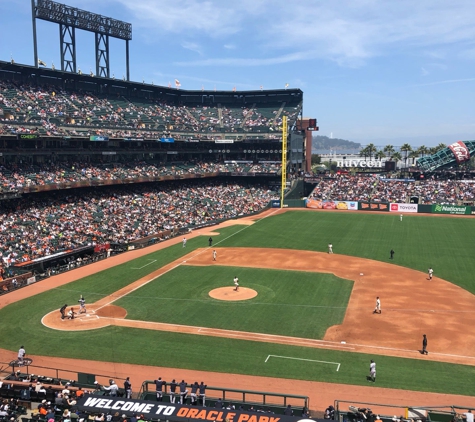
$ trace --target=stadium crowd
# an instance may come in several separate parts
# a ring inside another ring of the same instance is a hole
[[[186,132],[196,134],[197,138],[215,133],[250,132],[267,133],[276,130],[281,123],[284,115],[293,121],[298,117],[299,107],[288,106],[284,103],[278,106],[267,108],[237,106],[233,108],[222,106],[187,106],[171,104],[164,100],[128,99],[122,96],[98,96],[85,92],[70,92],[54,86],[36,86],[29,84],[20,84],[0,80],[0,110],[4,111],[3,125],[0,129],[0,134],[34,133],[38,132],[48,136],[86,136],[97,135],[108,136],[112,138],[139,137],[146,139],[158,139],[164,136],[170,136],[170,132]]]
[[[164,230],[174,230],[183,227],[193,227],[214,221],[234,218],[259,211],[278,195],[267,187],[261,185],[221,181],[182,181],[178,182],[162,182],[151,185],[121,186],[105,190],[97,189],[83,189],[77,193],[60,191],[13,201],[4,201],[0,214],[0,250],[5,267],[21,262],[82,246],[109,243],[125,243],[159,233]]]
[[[475,200],[475,181],[459,180],[423,180],[419,181],[382,179],[374,175],[346,175],[342,174],[329,178],[322,178],[309,196],[310,199],[337,201],[362,201],[407,203],[412,196],[420,197],[420,204],[445,204],[456,205],[460,203]]]
[[[85,163],[81,162],[61,163],[52,163],[37,165],[22,163],[6,165],[0,165],[0,192],[22,191],[31,186],[54,184],[71,183],[82,181],[99,180],[113,180],[134,179],[143,177],[182,176],[187,174],[226,173],[248,173],[277,173],[280,169],[280,164],[272,163],[221,163],[196,161],[163,165],[138,161],[130,163]]]

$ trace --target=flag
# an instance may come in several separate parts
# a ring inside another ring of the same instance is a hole
[[[202,85],[201,90],[204,91],[204,85]]]
[[[261,90],[263,90],[263,86],[261,84],[260,89]]]
[[[179,80],[175,79],[175,84],[176,88],[182,87],[181,86],[181,82],[180,84]]]
[[[234,85],[233,90],[233,92],[236,92],[236,87]]]
[[[289,87],[289,83],[286,83],[285,86],[285,88],[288,88]]]
[[[168,88],[171,88],[171,84],[172,83],[168,82]]]
[[[53,70],[55,70],[55,67],[53,62],[51,68]]]
[[[43,61],[39,59],[38,60],[38,66],[46,66],[46,63]]]

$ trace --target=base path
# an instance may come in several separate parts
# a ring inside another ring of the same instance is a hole
[[[295,339],[296,343],[286,343],[293,338],[282,336],[268,336],[257,333],[242,333],[252,340],[340,349],[345,348],[370,353],[455,362],[474,365],[475,338],[473,334],[461,331],[474,324],[475,298],[470,293],[446,281],[436,278],[429,282],[423,273],[380,262],[335,254],[331,255],[316,252],[270,249],[218,248],[219,262],[212,262],[210,247],[190,253],[185,259],[189,265],[225,265],[327,272],[356,281],[343,324],[329,329],[324,340]],[[233,388],[268,391],[271,385],[285,386],[285,393],[309,395],[312,409],[323,410],[336,399],[359,402],[374,401],[404,405],[420,405],[455,404],[475,407],[475,401],[472,397],[388,389],[292,380],[284,380],[262,377],[144,366],[29,355],[36,365],[60,368],[77,372],[100,373],[123,378],[129,375],[136,392],[141,382],[157,372],[165,379],[203,380],[210,385],[227,385]],[[182,241],[179,237],[147,248],[130,252],[56,276],[10,293],[0,296],[0,307],[103,270]],[[113,300],[105,298],[93,305],[88,306],[88,316],[82,315],[78,319],[61,321],[58,310],[47,315],[59,325],[58,329],[68,330],[97,321],[117,325],[139,324],[144,322],[127,320],[125,310],[112,304]],[[264,214],[245,219],[229,221],[221,225],[187,234],[187,238],[218,233],[221,227],[233,224],[248,224],[282,210],[268,210]],[[156,329],[179,331],[194,330],[196,335],[220,335],[216,330],[205,328],[177,326],[173,324],[157,324]],[[423,333],[428,334],[430,355],[422,357],[418,352]],[[0,349],[0,361],[7,362],[16,357],[16,352]],[[376,295],[382,297],[382,315],[372,315]],[[450,344],[457,344],[457,351],[451,349]],[[229,335],[229,330],[222,330],[224,337]],[[390,280],[399,280],[394,285]],[[145,281],[140,279],[134,285]],[[284,392],[280,387],[276,391]],[[127,288],[120,291],[126,293]]]

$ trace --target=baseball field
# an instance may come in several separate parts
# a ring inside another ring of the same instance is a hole
[[[9,304],[0,309],[1,332],[0,347],[15,352],[22,343],[31,354],[217,372],[366,386],[370,358],[377,361],[377,386],[407,390],[447,393],[468,396],[475,395],[475,386],[471,381],[475,375],[475,282],[473,275],[474,218],[407,215],[400,222],[399,215],[350,212],[334,212],[299,210],[284,212],[270,210],[266,214],[225,227],[203,229],[189,236],[186,248],[176,242],[167,247]],[[60,319],[59,308],[66,303],[77,308],[80,294],[86,298],[89,313],[69,322]],[[238,276],[241,290],[250,289],[258,294],[249,299],[233,296],[233,279]],[[429,355],[420,355],[422,334],[427,334]],[[373,314],[376,295],[381,298],[382,315]],[[222,297],[212,298],[208,292],[222,288]],[[435,277],[428,281],[427,270],[431,266]],[[334,254],[327,254],[327,244],[332,242]],[[212,249],[217,250],[217,261],[212,260]],[[388,259],[391,248],[395,251],[394,260]],[[210,234],[213,238],[213,247],[207,247]]]

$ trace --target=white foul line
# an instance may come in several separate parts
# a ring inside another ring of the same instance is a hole
[[[136,267],[130,268],[136,270],[144,268],[149,265],[150,265],[158,260],[156,260],[157,259],[153,260],[150,260],[152,261],[146,264],[141,267],[140,267],[134,268]]]
[[[268,356],[265,361],[266,364],[270,357],[280,358],[287,359],[297,360],[314,362],[321,363],[329,364],[333,364],[337,365],[337,367],[336,371],[339,371],[341,363],[323,361],[308,359],[299,358],[282,356],[274,355],[268,355]]]

